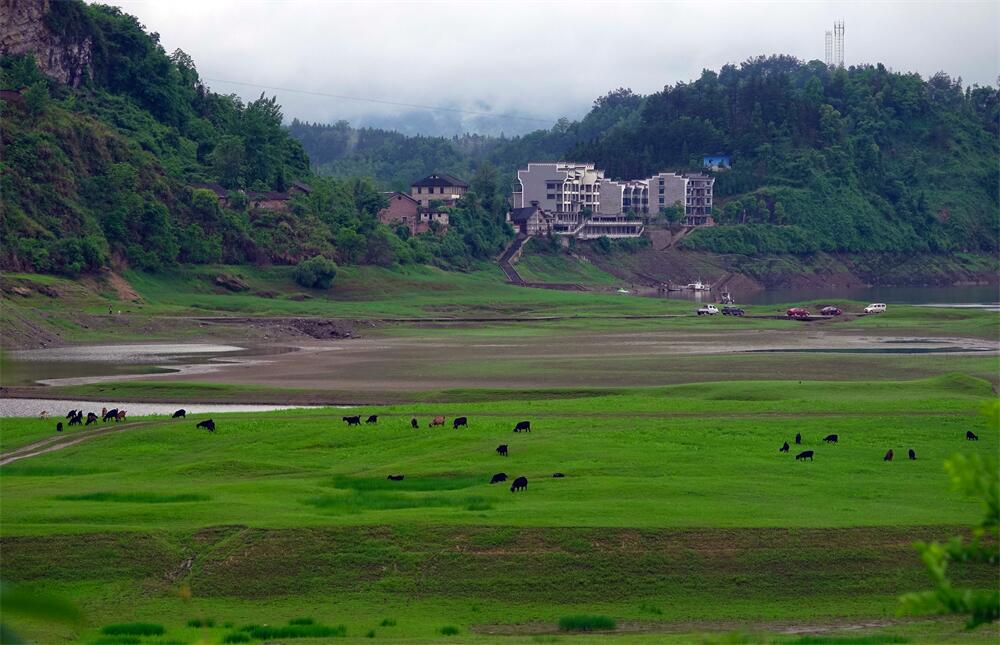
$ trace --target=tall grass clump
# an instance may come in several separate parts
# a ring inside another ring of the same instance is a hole
[[[237,643],[247,643],[251,641],[251,637],[247,634],[242,632],[231,632],[224,637],[222,642],[226,644]]]
[[[294,625],[270,627],[266,626],[256,626],[248,633],[253,639],[260,640],[305,638],[346,637],[346,627],[342,625],[333,627],[315,624],[301,625]]]
[[[456,627],[451,625],[447,625],[439,629],[440,633],[445,636],[451,636],[459,634],[460,630]]]
[[[596,615],[573,615],[569,616],[564,616],[559,619],[559,631],[600,631],[613,630],[617,627],[614,620],[606,616]]]
[[[296,618],[289,621],[289,625],[313,625],[315,621],[310,617],[302,617],[300,618]]]
[[[195,618],[187,620],[187,627],[193,627],[198,628],[205,627],[209,628],[214,627],[215,623],[214,619],[210,618]]]
[[[90,641],[90,645],[138,645],[142,640],[136,636],[120,636],[102,636]]]
[[[105,634],[110,635],[151,636],[158,636],[164,634],[165,630],[163,626],[158,624],[136,622],[136,623],[111,624],[103,627],[101,631]]]
[[[380,626],[385,627],[392,627],[397,625],[396,620],[392,618],[385,618],[381,621]]]

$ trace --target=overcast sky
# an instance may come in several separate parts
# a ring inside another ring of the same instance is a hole
[[[288,120],[381,122],[402,114],[419,129],[419,119],[457,121],[476,128],[476,115],[415,110],[407,107],[296,93],[290,89],[403,103],[522,115],[543,121],[510,120],[508,132],[544,127],[560,115],[578,118],[588,110],[594,98],[622,85],[643,94],[660,90],[664,85],[696,78],[704,67],[713,69],[760,54],[787,53],[806,60],[824,58],[824,33],[837,18],[846,22],[845,64],[882,62],[893,70],[918,72],[926,77],[941,69],[970,83],[996,85],[1000,68],[1000,3],[996,1],[728,2],[714,0],[663,2],[602,2],[583,0],[548,2],[265,0],[110,0],[158,33],[167,52],[181,48],[193,57],[203,78],[217,91],[255,98],[262,89],[221,82],[236,81],[274,87]]]

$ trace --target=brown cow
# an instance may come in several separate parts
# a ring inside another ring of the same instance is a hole
[[[883,459],[885,460],[883,461],[892,461],[893,459],[894,454],[892,449],[890,449],[885,455]]]
[[[443,426],[445,421],[445,416],[437,416],[429,423],[428,427]]]

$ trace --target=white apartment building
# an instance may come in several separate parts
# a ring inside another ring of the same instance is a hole
[[[601,209],[600,194],[602,183],[605,182],[603,170],[596,169],[592,163],[555,162],[551,163],[529,163],[527,169],[519,169],[517,173],[520,189],[513,194],[513,208],[522,208],[536,201],[543,210],[558,213],[576,213],[586,208],[596,212]]]

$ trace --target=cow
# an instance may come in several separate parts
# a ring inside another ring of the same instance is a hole
[[[49,413],[47,410],[43,410],[38,417],[42,420],[48,420],[49,418]]]
[[[518,433],[522,431],[529,432],[531,431],[530,425],[530,421],[522,421],[517,423],[513,431],[513,432]]]
[[[824,442],[829,443],[837,443],[839,438],[837,434],[831,434],[826,436],[823,440]]]
[[[376,415],[371,415],[369,416],[368,416],[365,422],[367,424],[377,424],[378,416]]]
[[[211,432],[215,432],[216,427],[213,419],[207,419],[196,424],[196,428],[202,428],[206,429]]]
[[[973,441],[978,441],[978,436],[974,433],[970,431],[966,431],[966,440]]]
[[[501,444],[496,448],[495,452],[502,456],[508,456],[508,444]]]
[[[82,424],[82,411],[80,412],[74,411],[74,415],[70,417],[68,425],[72,426],[73,425],[78,425]]]
[[[57,422],[56,431],[58,432],[62,432],[63,430],[63,423],[61,422]]]
[[[437,416],[430,422],[428,427],[442,426],[445,421],[445,416]]]
[[[912,448],[908,450],[908,458],[911,460],[916,460],[916,454],[915,452]]]
[[[114,420],[117,421],[118,411],[117,409],[113,409],[109,410],[105,409],[102,415],[102,422],[106,422],[110,420]]]
[[[814,451],[809,450],[798,453],[795,458],[797,460],[802,460],[809,459],[811,462],[813,459]]]
[[[416,429],[420,426],[419,425],[417,420],[414,416],[414,418],[411,418],[411,423],[410,421],[411,428]]]
[[[178,410],[177,410],[173,413],[172,418],[176,419],[177,418],[186,418],[186,410],[184,409],[180,409]]]
[[[98,419],[98,417],[95,413],[91,412],[90,412],[88,413],[87,414],[87,419],[85,425],[91,425],[92,423],[96,423]]]
[[[401,481],[404,479],[404,475],[389,475],[386,479],[393,481]]]
[[[350,426],[360,425],[360,418],[359,414],[354,416],[343,416],[342,419],[345,422]]]
[[[125,421],[126,419],[127,411],[123,409],[118,411],[117,416],[115,420],[118,421]]]
[[[66,418],[67,420],[71,420],[75,416],[77,411],[75,409],[71,410],[67,413]]]
[[[785,441],[782,446],[779,450],[779,452],[787,453],[788,452],[790,447],[787,441]]]
[[[462,417],[458,417],[453,420],[453,429],[456,429],[462,426],[468,427],[467,417],[463,416]]]
[[[506,481],[508,477],[507,477],[506,473],[495,473],[491,479],[490,484],[493,484]]]
[[[890,461],[890,463],[893,459],[894,454],[892,449],[889,449],[885,455],[883,459],[885,461]]]
[[[795,436],[795,443],[796,445],[800,445],[801,443],[801,434],[799,433],[798,432]]]
[[[519,476],[514,480],[510,489],[512,493],[522,490],[526,490],[528,483],[527,478],[523,476]]]
[[[560,472],[557,472],[552,475],[553,478],[564,478],[565,476],[564,474]]]

